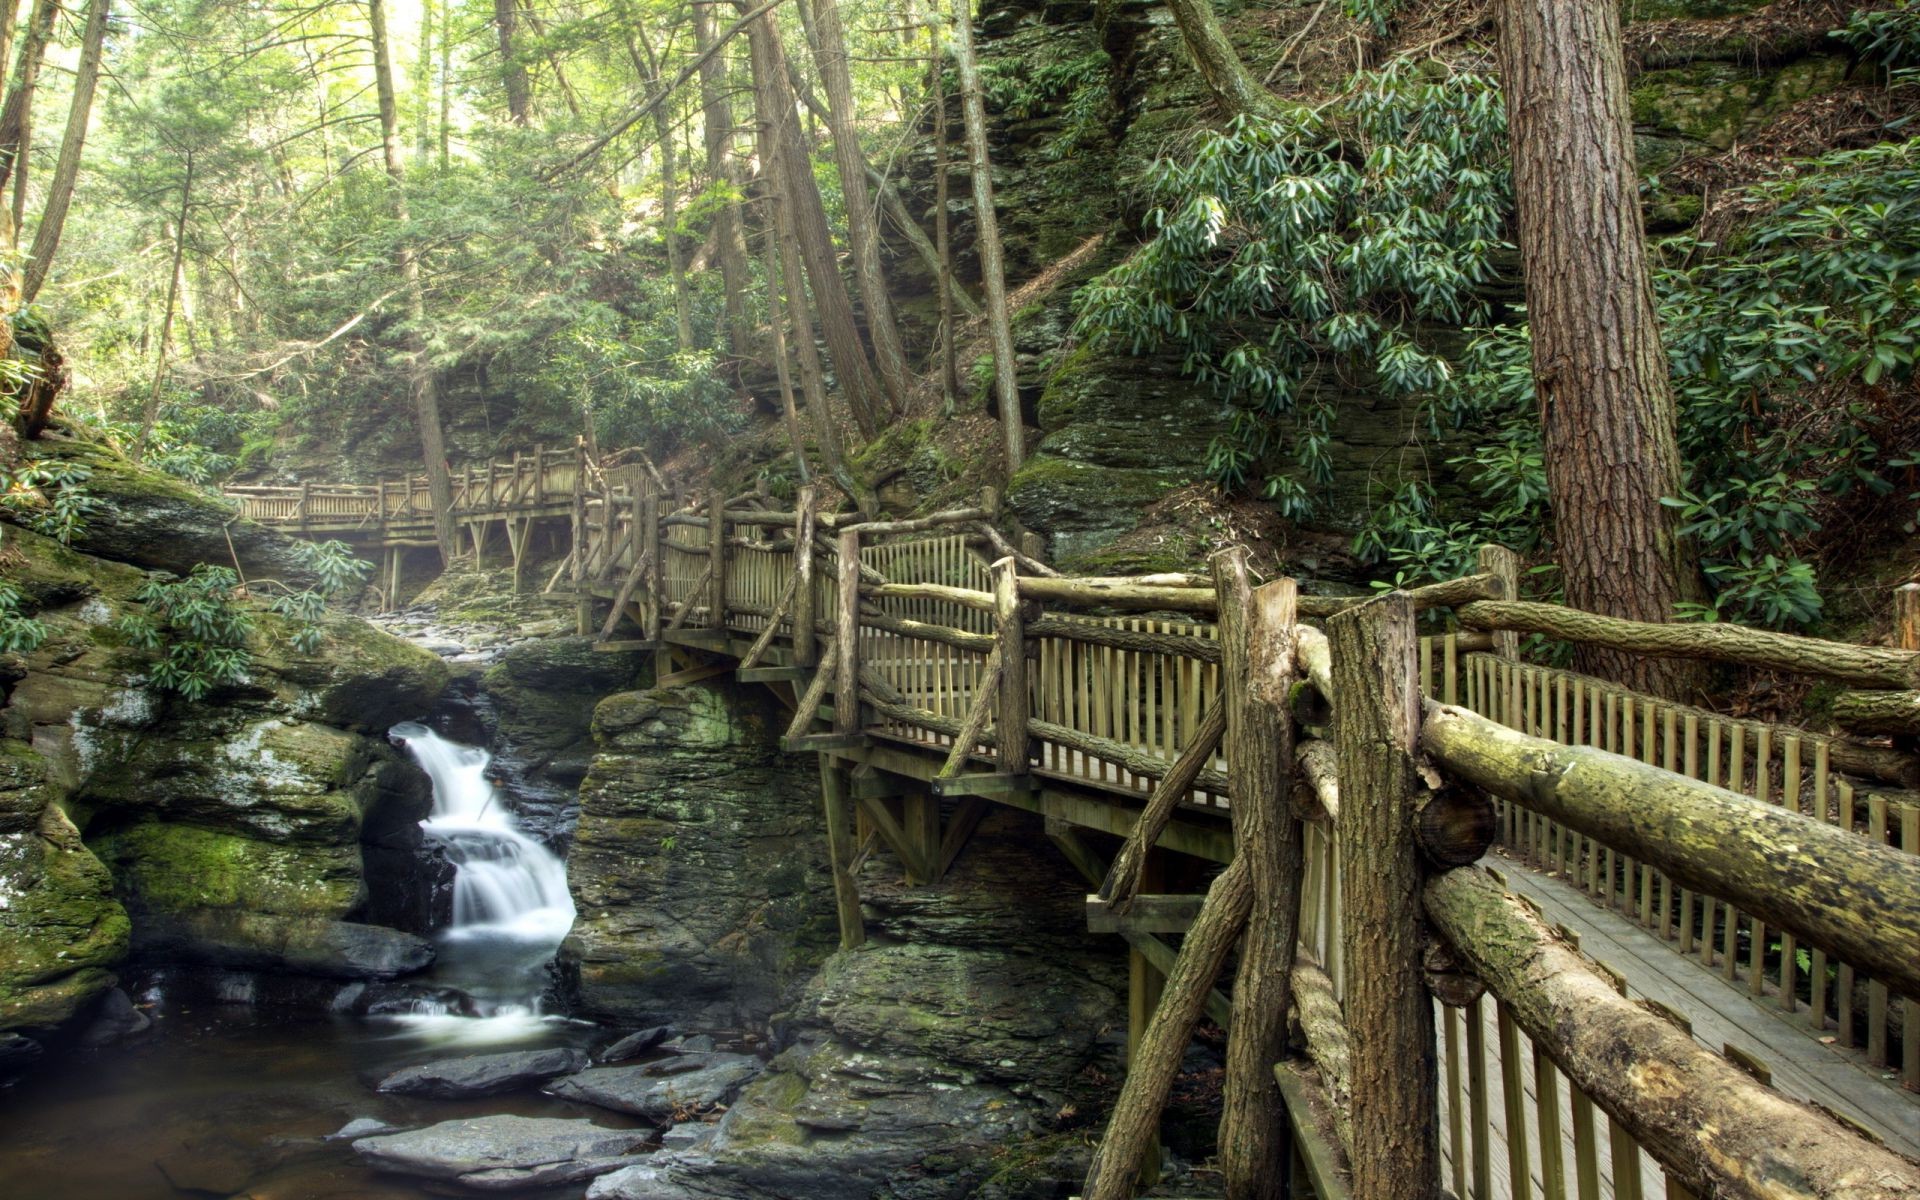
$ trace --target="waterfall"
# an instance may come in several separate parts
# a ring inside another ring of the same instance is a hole
[[[393,726],[388,737],[405,748],[431,779],[434,808],[420,827],[441,846],[455,868],[452,923],[441,935],[440,977],[470,995],[483,1015],[536,1015],[547,964],[576,916],[562,860],[519,829],[508,801],[486,777],[491,756],[480,748],[449,741],[417,721]]]

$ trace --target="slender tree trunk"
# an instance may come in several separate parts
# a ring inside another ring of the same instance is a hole
[[[752,326],[745,303],[751,281],[739,199],[740,179],[734,152],[734,118],[728,94],[727,65],[724,56],[716,54],[702,60],[700,71],[703,131],[709,176],[726,194],[715,215],[715,237],[724,293],[728,348],[735,358],[748,358],[753,352]],[[704,55],[714,42],[712,13],[704,3],[691,6],[696,51]],[[776,355],[784,364],[784,356],[776,350]]]
[[[935,141],[934,177],[935,181],[935,242],[937,261],[936,274],[939,303],[939,367],[944,412],[950,415],[955,411],[959,389],[955,340],[954,285],[950,242],[948,120],[943,58],[934,24],[928,24],[930,88],[934,106],[933,118]]]
[[[517,0],[493,0],[494,20],[501,63],[502,79],[509,116],[514,125],[525,127],[530,122],[531,90],[525,66],[516,49],[518,11]]]
[[[961,88],[976,214],[977,240],[1004,435],[1008,475],[1017,471],[1025,460],[1025,435],[1017,379],[1000,239],[995,211],[988,149],[983,87],[973,47],[970,0],[955,0],[953,47]]]
[[[0,195],[4,193],[9,182],[13,183],[11,248],[16,248],[23,223],[32,120],[32,109],[37,80],[59,8],[57,0],[36,0],[9,83],[4,109],[0,114]]]
[[[581,117],[581,108],[577,94],[567,77],[562,61],[546,41],[546,29],[536,12],[529,6],[524,13],[529,28],[535,37],[542,41],[542,52],[570,114],[575,118]]]
[[[450,89],[451,69],[451,0],[442,0],[440,7],[438,86],[439,106],[437,135],[439,168],[444,174],[450,167],[451,93]]]
[[[1668,366],[1660,343],[1645,250],[1618,14],[1602,0],[1500,0],[1500,54],[1513,150],[1513,172],[1547,475],[1554,514],[1556,552],[1568,604],[1588,611],[1648,621],[1670,620],[1676,603],[1698,595],[1697,569],[1677,537],[1677,514],[1660,501],[1680,492],[1682,476]],[[1685,692],[1694,673],[1671,661],[1583,648],[1576,653],[1582,670],[1670,698]]]
[[[440,417],[436,380],[425,342],[425,298],[419,263],[406,227],[411,219],[405,190],[393,68],[385,11],[385,0],[368,0],[369,27],[375,56],[375,78],[385,166],[389,178],[393,215],[402,232],[395,260],[407,298],[409,329],[406,340],[409,357],[409,387],[421,438],[422,457],[434,512],[435,535],[444,561],[451,563],[459,548],[458,531],[451,512],[451,481]]]
[[[181,202],[175,225],[175,233],[170,275],[159,339],[157,359],[150,392],[132,454],[135,462],[143,460],[159,412],[177,301],[179,295],[187,230],[191,212],[191,200],[194,177],[194,157],[190,148],[185,155]]]
[[[17,5],[0,5],[0,68],[4,68],[5,64],[9,61],[12,53],[12,44],[16,33]]]
[[[423,0],[415,71],[412,80],[412,118],[415,122],[414,166],[418,170],[425,170],[431,162],[434,140],[433,107],[434,25],[436,0]]]
[[[805,453],[804,440],[798,415],[791,376],[784,327],[785,322],[781,292],[784,285],[780,261],[780,238],[774,226],[767,230],[765,256],[771,346],[780,393],[784,423],[791,443],[799,482],[804,485],[811,481],[811,473]]]
[[[680,253],[677,211],[677,152],[671,100],[654,106],[653,113],[661,163],[664,239],[669,275],[675,303],[677,347],[684,352],[693,347],[690,298]],[[636,40],[630,44],[630,55],[647,78],[646,89],[649,94],[658,92],[664,81],[663,63],[655,53],[643,27],[637,25],[632,33]]]
[[[101,64],[111,0],[90,0],[67,125],[45,207],[31,246],[22,289],[22,303],[32,304],[45,281],[60,241],[79,171]]]
[[[910,385],[910,375],[880,261],[878,224],[873,197],[869,194],[866,161],[860,145],[846,42],[837,0],[802,0],[813,15],[814,55],[825,91],[835,161],[842,185],[854,271],[867,319],[867,330],[881,382],[895,407],[903,403]]]
[[[805,269],[839,386],[861,435],[872,439],[881,431],[879,388],[867,358],[843,279],[840,275],[823,205],[794,113],[794,101],[774,13],[768,12],[748,30],[759,107],[780,150],[781,191],[787,202],[790,228]],[[743,0],[736,0],[744,12],[752,11]]]
[[[1168,6],[1174,16],[1190,55],[1216,101],[1231,115],[1267,115],[1277,110],[1272,97],[1247,68],[1223,30],[1209,0],[1168,0]]]

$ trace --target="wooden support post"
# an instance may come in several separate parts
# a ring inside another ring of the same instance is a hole
[[[1183,940],[1167,976],[1161,998],[1132,1061],[1083,1187],[1083,1200],[1125,1200],[1132,1195],[1137,1169],[1158,1127],[1160,1116],[1200,1013],[1206,1008],[1213,982],[1242,931],[1253,900],[1248,860],[1237,857],[1212,883],[1197,919]]]
[[[1011,558],[1004,558],[993,564],[994,596],[999,673],[995,725],[1001,771],[1010,774],[1026,774],[1031,759],[1029,692],[1022,603],[1018,594],[1017,565]]]
[[[814,539],[816,485],[806,484],[799,488],[796,499],[795,542],[795,594],[792,609],[792,650],[795,666],[810,667],[816,662],[815,618]]]
[[[1162,997],[1165,978],[1140,949],[1130,945],[1128,953],[1129,982],[1128,1007],[1127,1066],[1131,1072],[1139,1062],[1145,1035]],[[1142,1187],[1151,1187],[1159,1182],[1162,1153],[1158,1121],[1140,1163],[1139,1181]],[[1157,891],[1161,885],[1161,856],[1149,849],[1140,865],[1145,889]]]
[[[297,502],[296,512],[299,523],[304,527],[307,523],[309,515],[309,505],[311,485],[309,481],[302,479],[300,486],[300,492]]]
[[[842,949],[852,949],[865,943],[865,933],[857,887],[850,868],[855,851],[851,792],[848,769],[831,755],[819,755],[822,796]]]
[[[1099,894],[1111,902],[1116,912],[1125,913],[1135,895],[1142,890],[1140,876],[1150,850],[1171,819],[1180,801],[1191,796],[1195,779],[1212,758],[1226,730],[1226,708],[1218,700],[1208,708],[1177,760],[1156,786],[1140,818],[1127,837]]]
[[[577,440],[575,458],[576,468],[572,494],[571,521],[573,548],[571,564],[571,579],[576,596],[576,634],[583,637],[591,633],[591,598],[586,592],[586,564],[589,548],[589,540],[586,522],[585,488],[586,478],[586,452],[583,440]]]
[[[1237,969],[1218,1144],[1229,1200],[1282,1200],[1290,1147],[1284,1102],[1271,1068],[1286,1052],[1288,1010],[1303,864],[1302,833],[1289,801],[1293,768],[1293,726],[1285,708],[1294,673],[1293,632],[1297,616],[1297,584],[1283,578],[1254,591],[1250,585],[1246,547],[1237,545],[1213,555],[1212,565],[1218,598],[1227,758],[1236,856],[1248,858],[1254,899]]]
[[[909,884],[929,885],[939,883],[941,876],[941,847],[940,802],[937,797],[923,792],[908,792],[901,796],[902,824],[911,857],[908,873]]]
[[[536,444],[533,454],[533,470],[532,497],[537,507],[545,498],[545,466],[547,458],[545,446]]]
[[[644,638],[656,642],[659,638],[665,602],[664,585],[664,549],[659,521],[659,498],[650,494],[641,502],[641,554],[649,563],[648,572],[643,582],[646,590]]]
[[[405,547],[396,543],[391,549],[389,600],[390,609],[396,611],[401,608],[400,591],[403,573]]]
[[[837,545],[838,598],[835,625],[835,705],[834,732],[845,735],[856,732],[859,726],[858,657],[858,625],[860,534],[853,529],[839,533]]]
[[[710,569],[710,624],[712,628],[724,630],[727,626],[726,611],[728,581],[726,552],[727,526],[724,514],[726,497],[717,489],[708,493],[708,553]]]
[[[1508,600],[1520,599],[1518,588],[1519,560],[1516,553],[1503,546],[1489,544],[1481,546],[1478,552],[1478,569],[1480,573],[1497,577],[1505,594],[1500,598]],[[1493,653],[1501,658],[1518,659],[1518,633],[1500,631],[1493,633]]]
[[[1441,1177],[1435,1039],[1431,999],[1422,983],[1421,868],[1415,833],[1413,752],[1421,726],[1414,603],[1405,593],[1391,593],[1328,619],[1335,704],[1333,725],[1342,798],[1339,819],[1340,866],[1346,881],[1343,945],[1346,970],[1345,1007],[1352,1040],[1352,1158],[1354,1195],[1372,1200],[1438,1200]]]

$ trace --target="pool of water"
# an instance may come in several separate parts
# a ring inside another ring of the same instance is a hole
[[[597,1044],[609,1035],[592,1025],[522,1014],[480,1019],[426,1014],[402,1018],[302,1019],[237,1005],[197,1004],[153,1012],[154,1028],[126,1044],[64,1053],[13,1087],[0,1089],[0,1195],[9,1200],[170,1200],[189,1195],[243,1195],[254,1200],[376,1199],[446,1195],[417,1182],[364,1170],[347,1143],[325,1140],[349,1120],[371,1116],[402,1127],[497,1113],[588,1118],[612,1128],[635,1124],[616,1114],[528,1093],[463,1102],[377,1095],[371,1086],[391,1071],[433,1058],[498,1050]],[[581,1186],[515,1196],[579,1196]]]

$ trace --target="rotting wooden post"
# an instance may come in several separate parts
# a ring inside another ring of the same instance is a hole
[[[576,465],[572,491],[571,522],[573,549],[571,564],[571,580],[576,599],[576,633],[584,637],[591,633],[591,599],[586,590],[586,566],[589,539],[586,521],[586,472],[585,468],[586,452],[583,440],[576,440]]]
[[[1492,575],[1499,579],[1505,594],[1500,598],[1510,600],[1518,600],[1519,559],[1517,554],[1504,546],[1489,544],[1481,546],[1478,552],[1478,569],[1481,574]],[[1493,634],[1493,653],[1501,658],[1518,659],[1518,633],[1498,631]]]
[[[1234,546],[1213,555],[1212,566],[1218,597],[1227,759],[1236,855],[1248,858],[1254,899],[1237,969],[1218,1144],[1229,1200],[1279,1200],[1284,1195],[1290,1142],[1284,1102],[1271,1069],[1285,1056],[1291,970],[1297,931],[1303,854],[1301,829],[1289,802],[1293,764],[1293,728],[1286,706],[1294,672],[1293,633],[1297,616],[1297,584],[1284,578],[1255,590],[1250,586],[1246,547]]]
[[[816,485],[806,484],[799,488],[796,499],[795,540],[794,554],[796,586],[792,609],[792,645],[794,665],[810,668],[816,662],[814,559],[814,540]]]
[[[842,949],[854,949],[865,942],[864,925],[857,888],[850,866],[855,851],[852,812],[853,803],[848,768],[827,753],[819,756],[822,796]]]
[[[708,492],[708,555],[710,568],[709,605],[711,628],[722,630],[726,629],[727,569],[726,543],[728,526],[725,517],[725,495],[717,489]]]
[[[844,735],[856,732],[859,726],[858,657],[858,618],[860,547],[861,537],[858,531],[849,529],[839,533],[837,544],[837,571],[838,591],[835,627],[835,685],[834,732]]]
[[[1008,557],[993,563],[994,600],[1000,667],[995,723],[1000,769],[1010,774],[1027,774],[1030,760],[1030,707],[1022,603],[1018,594],[1016,563]]]
[[[1333,687],[1338,699],[1332,716],[1341,793],[1339,822],[1340,866],[1346,881],[1343,945],[1346,971],[1345,1008],[1352,1041],[1352,1194],[1372,1200],[1438,1200],[1441,1178],[1434,1024],[1422,972],[1421,866],[1415,838],[1415,749],[1420,727],[1415,610],[1410,596],[1396,591],[1328,619]]]

